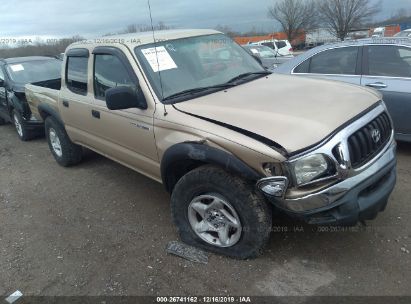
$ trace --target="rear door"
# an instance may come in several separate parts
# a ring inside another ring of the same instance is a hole
[[[77,49],[71,49],[66,53],[65,74],[63,77],[64,84],[61,89],[60,95],[59,106],[60,113],[64,121],[66,130],[72,141],[88,146],[89,146],[93,139],[93,135],[90,131],[91,121],[92,123],[91,112],[92,93],[89,86],[88,75],[90,67],[89,59],[90,55],[89,50],[84,48],[79,48]]]
[[[157,179],[159,172],[159,164],[153,126],[155,106],[147,97],[147,109],[134,108],[122,110],[109,110],[106,104],[105,93],[108,89],[121,86],[125,86],[130,87],[134,90],[142,90],[138,76],[135,72],[138,68],[134,66],[135,62],[132,56],[128,57],[126,56],[131,53],[124,47],[120,45],[114,47],[96,47],[93,52],[93,104],[92,109],[93,115],[92,119],[93,121],[92,128],[93,132],[99,136],[99,150],[103,151],[106,155],[129,166],[138,171]]]
[[[394,45],[370,45],[365,47],[364,52],[364,74],[361,81],[362,85],[371,87],[381,91],[384,100],[394,122],[394,126],[398,139],[406,139],[411,140],[411,124],[409,120],[411,116],[411,48],[406,46]]]
[[[338,47],[325,50],[318,53],[309,58],[296,67],[292,72],[292,74],[317,78],[322,78],[346,82],[359,85],[361,84],[361,70],[362,46],[344,46],[342,47]]]
[[[291,44],[288,48],[286,41],[282,40],[278,40],[280,41],[276,41],[275,43],[278,50],[278,54],[281,56],[286,56],[291,54],[290,50],[291,48]]]

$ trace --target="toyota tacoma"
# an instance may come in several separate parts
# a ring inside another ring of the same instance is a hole
[[[60,90],[55,90],[53,82],[26,86],[26,95],[34,116],[45,121],[46,135],[51,152],[61,166],[73,166],[82,160],[82,146],[91,149],[163,184],[171,196],[172,216],[183,242],[237,258],[255,257],[261,252],[270,235],[274,209],[316,225],[352,225],[360,221],[372,219],[385,208],[396,181],[396,144],[394,140],[392,122],[380,94],[374,90],[332,81],[307,79],[268,73],[250,54],[220,32],[209,30],[172,30],[146,33],[122,35],[73,43],[65,52]]]

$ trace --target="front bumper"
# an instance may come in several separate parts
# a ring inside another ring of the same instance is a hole
[[[372,163],[369,167],[357,175],[353,176],[316,193],[297,198],[278,198],[266,196],[268,200],[288,214],[302,219],[311,224],[328,225],[332,224],[337,225],[352,225],[359,221],[368,220],[375,218],[379,211],[383,211],[387,203],[389,197],[394,188],[396,181],[396,144],[393,139],[381,153]]]

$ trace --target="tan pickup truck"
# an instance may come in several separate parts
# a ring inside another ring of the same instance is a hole
[[[373,90],[336,82],[271,75],[249,54],[229,38],[218,32],[210,30],[174,30],[152,33],[131,34],[73,43],[65,52],[61,81],[52,81],[26,86],[26,95],[34,116],[45,121],[46,135],[50,149],[57,162],[63,166],[75,165],[82,160],[82,146],[91,149],[161,183],[170,194],[172,215],[183,241],[215,252],[239,258],[255,257],[261,252],[270,235],[274,210],[279,210],[312,224],[329,225],[350,225],[373,218],[385,207],[396,182],[396,159],[392,123],[380,95]]]

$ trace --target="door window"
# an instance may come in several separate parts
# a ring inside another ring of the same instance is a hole
[[[310,67],[310,73],[325,74],[339,74],[354,75],[356,71],[356,66],[358,51],[358,47],[346,47],[342,48],[338,48],[325,51],[319,54],[312,57]]]
[[[118,57],[111,55],[105,55],[95,55],[94,82],[94,87],[95,97],[101,99],[105,99],[105,93],[108,89],[113,88],[119,86],[125,86],[133,88],[136,88],[136,83],[131,79],[130,75],[125,67]]]
[[[278,50],[279,49],[283,48],[287,46],[286,42],[282,41],[278,41],[276,42],[275,42],[277,46]]]
[[[295,68],[294,71],[294,73],[309,73],[310,64],[311,58],[307,60],[306,60]]]
[[[401,77],[411,77],[411,48],[395,46],[391,45],[379,45],[377,46],[368,46],[368,63],[369,69],[367,74],[373,76]]]
[[[309,59],[300,64],[296,69],[295,67],[294,73],[307,73],[324,74],[347,75],[355,75],[356,73],[357,59],[359,47],[343,47],[342,48],[338,48],[327,50],[315,55]]]
[[[272,42],[263,42],[265,43],[260,43],[265,46],[270,47],[270,48],[275,50],[276,49],[274,43]]]
[[[67,57],[67,66],[66,83],[68,88],[75,93],[79,94],[86,95],[87,91],[88,83],[87,77],[88,73],[88,57]]]

